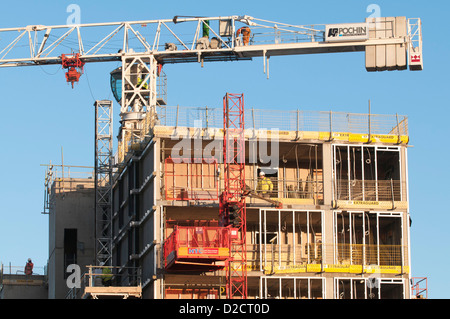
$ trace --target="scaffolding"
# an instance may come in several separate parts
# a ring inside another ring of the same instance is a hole
[[[113,165],[113,146],[112,142],[113,138],[112,119],[112,101],[96,101],[94,105],[95,107],[95,214],[96,261],[97,265],[111,265],[112,253],[112,173]]]
[[[87,272],[81,275],[79,287],[76,285],[68,291],[66,298],[69,299],[91,299],[114,298],[120,298],[124,299],[133,298],[142,298],[142,276],[140,268],[130,267],[106,266],[87,266]]]

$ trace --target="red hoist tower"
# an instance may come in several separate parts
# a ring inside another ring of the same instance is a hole
[[[224,131],[223,148],[224,170],[223,174],[224,180],[224,190],[220,197],[220,219],[222,226],[230,227],[230,258],[226,261],[227,298],[247,298],[247,273],[246,266],[247,262],[246,243],[246,200],[244,195],[245,187],[245,141],[244,130],[245,126],[244,117],[244,98],[243,94],[235,94],[227,93],[223,100],[224,114]]]

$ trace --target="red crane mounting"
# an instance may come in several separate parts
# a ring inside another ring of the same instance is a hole
[[[66,81],[71,84],[73,89],[74,83],[79,81],[80,76],[82,75],[85,62],[83,62],[80,58],[79,52],[75,54],[69,55],[62,54],[61,57],[62,63],[62,67],[69,70],[65,72]]]

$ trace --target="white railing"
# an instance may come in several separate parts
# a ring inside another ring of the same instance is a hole
[[[247,108],[245,112],[245,129],[265,129],[269,130],[274,129],[290,131],[298,131],[339,132],[370,134],[381,134],[408,135],[408,120],[407,116],[401,115],[387,115],[322,111],[290,110],[281,110],[277,109],[269,110]],[[223,108],[200,107],[164,106],[166,107],[158,107],[157,112],[159,119],[159,125],[176,127],[219,128],[223,128]]]

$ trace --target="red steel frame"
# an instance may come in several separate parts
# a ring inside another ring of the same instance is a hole
[[[427,277],[412,277],[411,280],[411,290],[412,296],[414,296],[417,298],[421,298],[421,295],[424,299],[428,299],[428,290]]]
[[[207,271],[214,271],[222,267],[213,263],[215,261],[224,261],[228,258],[230,241],[229,236],[229,229],[222,227],[192,226],[177,226],[176,224],[172,233],[164,242],[164,257],[166,270],[177,263],[184,264],[187,262],[187,268],[183,268],[182,271],[197,270],[198,266],[209,267]]]
[[[230,227],[230,212],[232,208],[237,212],[238,225],[237,227],[239,236],[231,241],[230,250],[230,257],[227,263],[227,299],[238,298],[247,299],[247,271],[246,266],[247,262],[246,239],[246,208],[244,192],[245,188],[245,147],[244,130],[245,126],[244,117],[244,98],[243,94],[233,94],[227,93],[223,99],[224,115],[224,138],[223,142],[224,174],[224,190],[220,197],[220,220],[222,225]]]

